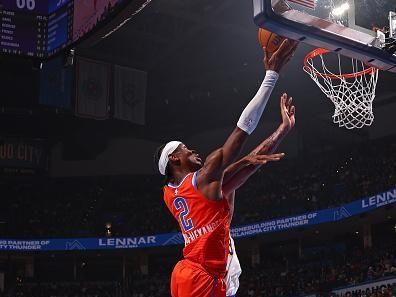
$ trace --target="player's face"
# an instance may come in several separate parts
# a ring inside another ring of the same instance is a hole
[[[203,165],[202,160],[197,152],[193,150],[188,148],[185,144],[181,144],[177,150],[176,152],[177,156],[179,159],[181,164],[185,166],[190,168],[193,171],[200,169]]]

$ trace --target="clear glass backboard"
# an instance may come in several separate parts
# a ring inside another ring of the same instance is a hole
[[[253,0],[254,8],[254,17],[256,24],[277,34],[307,43],[317,47],[322,47],[349,57],[358,59],[381,69],[396,72],[396,0]]]

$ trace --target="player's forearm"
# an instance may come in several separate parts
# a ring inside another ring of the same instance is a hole
[[[248,134],[250,135],[256,128],[268,101],[278,79],[280,75],[276,72],[271,70],[267,70],[266,75],[259,89],[256,94],[245,108],[240,117],[237,123],[237,126]]]
[[[274,152],[287,134],[290,130],[285,127],[285,126],[281,124],[272,134],[261,143],[250,153],[251,155],[266,154],[270,154]]]
[[[288,132],[288,130],[282,125],[280,125],[277,130],[275,130],[273,134],[256,147],[249,155],[259,155],[270,154],[274,152]],[[253,172],[257,171],[252,168],[255,166],[250,165],[248,161],[244,157],[238,161],[234,163],[227,167],[228,168],[224,171],[223,184],[224,184],[230,181],[233,176],[238,172],[246,167],[246,171],[249,171],[248,167],[252,169],[249,170],[255,170]]]
[[[223,183],[223,191],[225,195],[228,195],[234,191],[235,191],[245,184],[245,182],[263,165],[255,165],[251,164],[245,166],[233,175],[227,182],[228,183]]]
[[[227,170],[228,171],[227,179],[225,174],[223,181],[223,192],[227,195],[231,193],[241,187],[262,165],[258,165],[246,164],[242,158],[241,160],[231,165]],[[282,125],[280,125],[277,130],[275,130],[273,134],[265,140],[253,150],[250,154],[256,155],[261,154],[270,154],[275,151],[283,139],[287,134],[290,131]]]
[[[280,75],[274,71],[268,70],[264,79],[259,89],[256,94],[244,109],[237,123],[237,126],[228,138],[222,148],[221,153],[221,169],[223,170],[233,163],[239,154],[246,140],[247,136],[251,134],[256,128],[275,85]]]
[[[225,184],[229,182],[237,172],[238,172],[243,168],[248,165],[249,165],[246,159],[244,158],[243,158],[238,161],[228,166],[224,172],[223,180],[223,184]]]

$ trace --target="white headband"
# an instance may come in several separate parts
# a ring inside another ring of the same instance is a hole
[[[167,143],[163,149],[158,163],[159,172],[163,175],[165,175],[166,168],[169,160],[169,155],[173,153],[181,143],[180,141],[171,141]]]

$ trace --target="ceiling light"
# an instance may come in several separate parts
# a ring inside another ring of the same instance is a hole
[[[334,8],[332,11],[332,15],[335,16],[340,16],[344,14],[350,7],[348,3],[344,3],[338,7]]]

